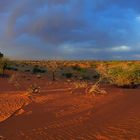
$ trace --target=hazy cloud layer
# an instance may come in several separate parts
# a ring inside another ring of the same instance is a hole
[[[140,15],[140,0],[129,0],[131,1],[123,0],[65,0],[26,0],[22,1],[16,0],[5,0],[0,2],[0,50],[8,56],[12,58],[27,59],[40,59],[53,58],[55,57],[63,59],[140,59]]]

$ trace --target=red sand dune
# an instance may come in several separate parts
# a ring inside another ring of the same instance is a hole
[[[121,89],[110,86],[104,86],[108,93],[107,95],[94,97],[85,95],[84,93],[80,94],[81,90],[77,91],[73,93],[69,89],[67,90],[68,85],[64,85],[60,82],[56,82],[55,84],[50,86],[48,91],[44,86],[44,91],[30,99],[26,93],[22,92],[10,92],[8,89],[6,92],[2,91],[0,93],[0,108],[1,112],[0,117],[1,121],[0,125],[0,135],[7,140],[139,140],[140,138],[140,110],[139,112],[140,104],[140,89]],[[4,86],[4,82],[0,84]],[[4,121],[1,120],[7,119]]]

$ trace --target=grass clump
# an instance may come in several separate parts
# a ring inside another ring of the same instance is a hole
[[[36,94],[40,93],[40,88],[37,84],[33,84],[29,87],[28,92],[30,94]]]
[[[6,68],[7,70],[8,60],[8,59],[1,57],[0,58],[0,75],[4,75],[5,73]]]
[[[122,65],[124,64],[115,66],[109,66],[101,65],[98,69],[99,73],[105,78],[106,78],[108,82],[114,85],[116,85],[120,87],[129,88],[133,88],[137,87],[140,83],[140,65],[136,65],[136,64],[129,66],[131,65]]]

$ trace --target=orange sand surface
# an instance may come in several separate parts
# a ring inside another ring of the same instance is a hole
[[[85,94],[83,90],[77,90],[71,93],[71,87],[68,83],[64,83],[63,81],[58,82],[50,83],[45,79],[38,79],[34,77],[29,77],[31,78],[30,82],[28,79],[21,80],[22,86],[18,89],[8,82],[7,78],[0,78],[0,140],[4,139],[5,140],[139,140],[140,138],[140,89],[124,89],[118,88],[108,85],[103,85],[104,89],[109,93],[103,96],[90,96]],[[28,95],[26,90],[27,86],[35,80],[42,86],[42,91],[37,95],[31,97]]]

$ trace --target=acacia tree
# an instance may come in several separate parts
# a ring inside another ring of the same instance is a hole
[[[52,71],[52,78],[54,82],[56,79],[55,73],[57,69],[57,62],[54,60],[53,59],[51,67]]]
[[[56,79],[55,73],[58,67],[56,60],[52,60],[49,67],[50,67],[50,69],[52,72],[52,80],[55,81]]]

